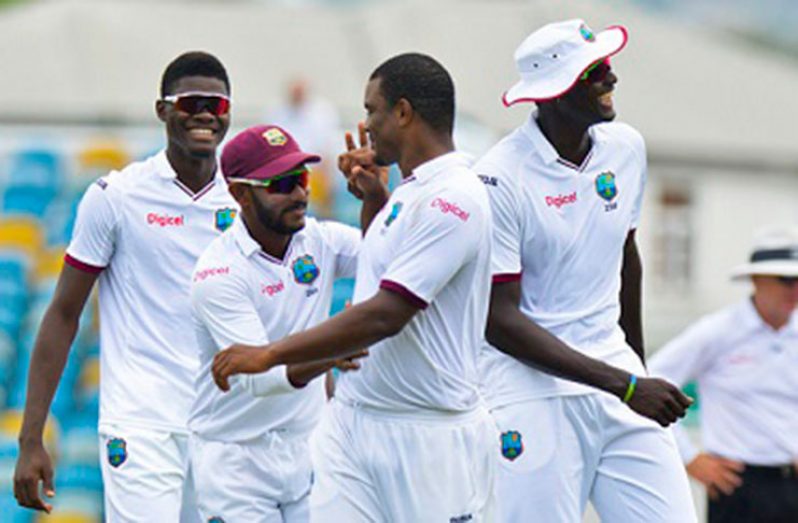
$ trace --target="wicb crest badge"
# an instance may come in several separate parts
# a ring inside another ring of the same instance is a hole
[[[610,202],[617,196],[618,192],[614,174],[610,171],[605,171],[598,175],[595,180],[595,187],[598,195],[606,201]]]
[[[310,285],[316,280],[320,273],[319,269],[311,255],[304,255],[294,260],[292,267],[294,278],[297,283]]]
[[[116,468],[122,465],[127,459],[126,441],[121,438],[111,438],[106,442],[107,450],[108,463],[113,467]]]
[[[288,140],[286,136],[280,129],[276,128],[271,128],[262,133],[262,135],[267,141],[271,146],[282,146],[286,144]]]
[[[221,232],[223,232],[229,228],[232,224],[237,214],[236,210],[232,208],[223,208],[217,210],[215,214],[215,228]]]
[[[385,227],[390,226],[397,217],[403,206],[403,202],[394,202],[393,206],[389,215],[384,222]]]
[[[512,461],[519,457],[523,453],[524,449],[522,438],[522,435],[517,431],[510,430],[501,434],[501,448],[502,456],[508,460]]]

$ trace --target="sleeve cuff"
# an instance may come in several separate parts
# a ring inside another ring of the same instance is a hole
[[[64,262],[69,265],[79,270],[92,274],[99,274],[106,268],[85,263],[71,256],[67,253],[64,257]]]
[[[259,397],[289,393],[298,390],[289,380],[287,374],[287,366],[283,365],[279,365],[264,373],[249,375],[245,375],[242,381],[245,390],[253,396]]]
[[[493,274],[492,279],[493,283],[501,283],[512,282],[521,280],[522,274],[520,273],[501,273],[499,274]]]
[[[417,308],[422,310],[428,308],[428,303],[404,286],[396,282],[389,280],[382,280],[380,283],[380,288],[399,294],[401,296],[412,305]]]

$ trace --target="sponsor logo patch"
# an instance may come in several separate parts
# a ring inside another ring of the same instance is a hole
[[[261,287],[261,293],[270,297],[271,297],[283,291],[284,289],[284,285],[282,281],[272,284],[263,284]]]
[[[293,261],[292,270],[294,278],[297,283],[309,285],[315,281],[319,275],[320,271],[313,258],[311,255],[304,255]]]
[[[231,268],[227,267],[216,267],[214,268],[209,268],[200,270],[195,273],[193,280],[195,282],[202,281],[210,277],[220,275],[224,275],[229,274]]]
[[[496,187],[498,186],[498,180],[496,177],[487,175],[479,174],[477,175],[479,178],[485,185]]]
[[[455,204],[447,201],[442,198],[436,198],[431,202],[431,207],[439,209],[444,214],[451,214],[455,216],[459,219],[465,222],[469,219],[470,215],[469,213],[463,210]]]
[[[226,231],[232,224],[237,214],[236,210],[232,208],[224,208],[218,209],[215,213],[215,220],[214,224],[216,229],[222,232]]]
[[[162,227],[180,227],[185,225],[184,215],[172,216],[166,214],[152,213],[148,213],[146,217],[148,225],[152,225]]]
[[[117,468],[125,462],[128,456],[125,439],[120,438],[111,438],[106,442],[108,463],[113,467]]]
[[[501,434],[501,448],[502,456],[508,460],[512,461],[519,457],[523,453],[524,449],[522,438],[522,435],[517,431],[511,430]]]
[[[553,196],[546,196],[545,199],[546,204],[550,207],[554,206],[558,209],[565,205],[572,204],[577,201],[577,195],[576,191],[569,194],[565,194],[552,197]]]
[[[275,146],[284,146],[287,142],[287,138],[285,134],[279,129],[275,128],[270,128],[263,132],[262,135],[270,145]]]
[[[103,178],[98,178],[95,183],[103,190],[105,190],[106,189],[108,185],[107,181]]]

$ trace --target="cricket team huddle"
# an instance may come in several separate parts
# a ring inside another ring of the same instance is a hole
[[[174,59],[163,73],[156,113],[166,129],[166,149],[97,180],[84,194],[55,295],[39,331],[33,355],[15,481],[15,496],[21,505],[49,512],[54,491],[52,462],[42,443],[43,427],[84,305],[99,280],[101,363],[99,440],[107,522],[580,522],[588,500],[604,522],[692,522],[697,520],[680,448],[668,426],[683,416],[691,402],[674,383],[650,376],[645,364],[641,314],[641,263],[635,242],[647,173],[645,143],[636,129],[614,120],[613,91],[618,78],[609,60],[627,44],[627,29],[617,25],[595,33],[581,19],[548,24],[528,36],[514,53],[520,80],[503,95],[503,104],[535,103],[528,119],[475,162],[457,151],[452,136],[456,103],[452,77],[433,57],[418,53],[398,54],[379,65],[365,82],[365,120],[337,160],[350,192],[361,201],[360,228],[306,216],[313,164],[323,160],[275,124],[254,125],[231,138],[216,156],[231,119],[231,88],[224,66],[208,52],[188,52]],[[352,306],[329,317],[334,281],[355,278]],[[388,166],[397,164],[403,180],[392,192],[387,187]],[[775,272],[792,290],[797,273]]]

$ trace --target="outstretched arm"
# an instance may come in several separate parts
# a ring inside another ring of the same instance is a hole
[[[19,437],[20,454],[17,462],[14,479],[14,493],[19,505],[49,512],[53,507],[41,499],[38,485],[43,482],[44,492],[49,498],[54,495],[52,464],[43,444],[43,431],[51,403],[59,382],[73,341],[79,325],[79,318],[98,274],[83,271],[65,264],[59,278],[53,299],[44,316],[34,346],[28,378],[28,388],[22,427]]]
[[[229,390],[228,378],[232,375],[243,373],[250,374],[263,372],[278,365],[300,364],[320,360],[327,360],[345,357],[357,352],[383,339],[397,334],[412,318],[419,309],[404,297],[390,290],[380,289],[375,296],[366,301],[347,309],[315,327],[288,337],[264,347],[235,345],[215,356],[212,369],[215,382],[223,390]]]
[[[621,274],[621,280],[620,303],[621,311],[619,323],[625,334],[627,342],[645,364],[645,355],[643,339],[641,304],[642,265],[635,239],[635,229],[628,233],[624,246]]]
[[[494,347],[528,365],[553,375],[588,385],[610,393],[621,399],[627,396],[631,375],[627,372],[585,355],[573,349],[528,318],[519,308],[520,296],[520,282],[516,280],[493,284],[487,330],[487,339]],[[683,416],[691,401],[670,383],[660,379],[642,377],[638,378],[636,389],[627,403],[635,411],[666,426]]]

